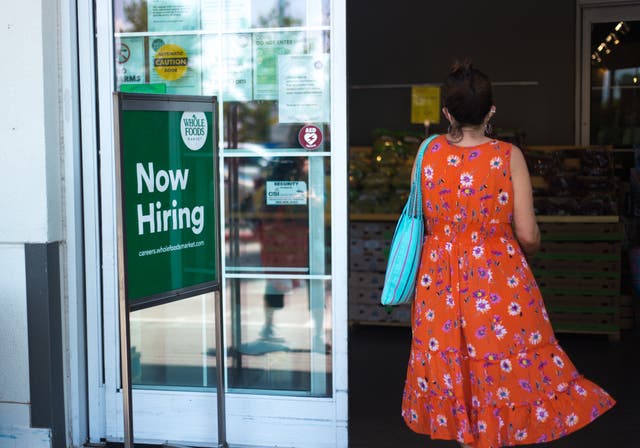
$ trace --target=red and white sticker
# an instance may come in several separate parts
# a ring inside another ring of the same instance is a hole
[[[318,148],[323,142],[323,137],[322,132],[320,128],[314,125],[304,125],[300,130],[298,136],[298,140],[301,146],[306,149],[310,150]]]

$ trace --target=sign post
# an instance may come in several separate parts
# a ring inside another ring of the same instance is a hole
[[[114,95],[116,116],[116,160],[118,223],[118,253],[121,367],[125,448],[133,448],[132,394],[130,356],[129,312],[211,292],[215,293],[215,306],[218,411],[218,431],[219,447],[226,447],[224,408],[224,376],[221,302],[219,197],[217,136],[217,102],[215,97],[138,94],[120,92]]]

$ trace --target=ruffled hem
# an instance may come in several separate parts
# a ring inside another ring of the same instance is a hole
[[[502,406],[473,408],[468,414],[461,400],[442,398],[436,406],[432,405],[429,400],[421,399],[409,404],[406,396],[403,405],[403,417],[407,425],[415,432],[427,435],[434,439],[456,440],[477,448],[493,448],[547,442],[567,435],[587,425],[612,407],[616,403],[605,391],[581,376],[573,385],[579,385],[590,392],[580,403],[576,403],[576,397],[566,392],[534,404],[515,406]]]
[[[438,439],[458,440],[477,448],[494,448],[551,441],[578,430],[611,408],[616,403],[604,390],[577,373],[567,356],[557,344],[548,344],[524,353],[515,353],[507,359],[511,362],[509,375],[503,371],[500,360],[485,363],[471,362],[455,353],[440,352],[435,356],[428,357],[428,352],[414,351],[409,366],[403,401],[402,414],[408,426],[414,431]],[[532,359],[531,363],[515,364],[524,356]],[[556,361],[546,362],[553,357],[559,357]]]

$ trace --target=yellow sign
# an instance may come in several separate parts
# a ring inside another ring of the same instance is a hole
[[[166,44],[159,48],[153,58],[154,68],[160,77],[169,81],[174,81],[182,77],[186,72],[188,64],[188,59],[187,54],[183,48],[175,44]]]
[[[412,86],[411,105],[411,123],[416,124],[437,124],[440,120],[440,87],[428,86]]]

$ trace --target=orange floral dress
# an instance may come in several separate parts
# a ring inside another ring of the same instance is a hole
[[[443,135],[433,140],[425,152],[421,168],[422,178],[423,210],[426,222],[426,232],[412,313],[412,345],[402,403],[402,417],[413,431],[438,439],[452,439],[479,448],[493,448],[550,441],[576,431],[612,407],[615,402],[605,391],[579,374],[555,338],[539,289],[512,230],[513,194],[510,170],[511,144],[495,140],[473,147],[460,147],[449,143]]]

